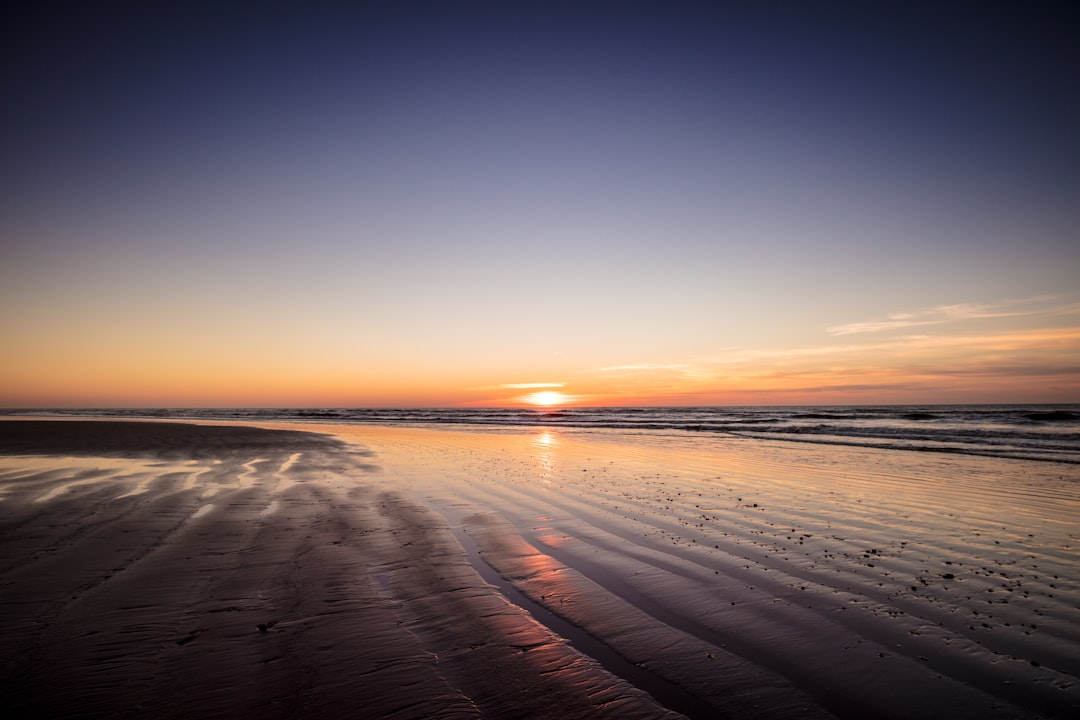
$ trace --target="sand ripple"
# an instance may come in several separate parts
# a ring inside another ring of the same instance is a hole
[[[0,662],[5,712],[14,717],[355,717],[389,718],[570,717],[674,718],[635,686],[616,679],[490,587],[474,570],[444,520],[378,471],[367,450],[318,435],[165,424],[57,423],[46,430],[0,421],[0,448],[24,453],[0,458],[3,514],[0,518],[0,630],[4,638]]]
[[[643,434],[543,432],[477,434],[366,428],[362,431],[389,472],[476,540],[482,558],[520,592],[656,674],[736,716],[801,717],[817,712],[849,717],[983,717],[1069,716],[1080,703],[1080,583],[1076,533],[1080,516],[1080,480],[1068,466],[857,449],[833,449]]]
[[[0,668],[5,706],[18,716],[207,716],[312,717],[451,717],[690,717],[999,718],[1073,717],[1080,706],[1080,479],[1072,467],[1045,463],[664,434],[545,430],[480,432],[308,425],[334,435],[210,425],[101,422],[25,423],[0,421],[0,540]]]

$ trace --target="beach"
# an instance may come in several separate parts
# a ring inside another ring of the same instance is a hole
[[[164,422],[4,419],[0,421],[0,659],[5,705],[22,717],[424,717],[1007,718],[1072,717],[1080,706],[1080,475],[1075,464],[662,432],[564,428],[425,428],[317,423]]]

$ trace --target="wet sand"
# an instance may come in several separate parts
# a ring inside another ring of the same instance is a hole
[[[1068,465],[691,436],[564,431],[470,431],[319,425],[264,426],[74,421],[0,421],[0,670],[5,704],[22,716],[501,717],[896,717],[1073,717],[1080,703],[1080,472]]]

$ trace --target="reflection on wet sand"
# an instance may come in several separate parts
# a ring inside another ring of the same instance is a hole
[[[1080,493],[1071,467],[1019,461],[779,444],[658,434],[552,430],[478,433],[338,427],[343,436],[363,436],[378,453],[386,473],[473,538],[485,563],[526,596],[655,674],[736,715],[793,717],[822,712],[849,717],[906,717],[946,712],[953,717],[1014,717],[1065,714],[1078,702],[1078,596],[1076,519],[1080,516]]]
[[[0,571],[5,649],[6,707],[58,717],[136,712],[170,715],[257,714],[268,717],[321,717],[363,708],[370,717],[674,717],[673,710],[694,717],[1069,717],[1080,702],[1079,482],[1071,466],[656,433],[550,430],[478,432],[360,426],[274,425],[275,431],[208,425],[103,423],[36,435],[0,421]]]
[[[444,520],[378,471],[368,450],[319,435],[168,423],[55,423],[46,428],[0,421],[0,448],[21,453],[0,458],[0,487],[4,512],[0,521],[0,631],[6,639],[0,657],[3,678],[4,708],[17,717],[153,716],[158,717],[349,717],[557,717],[660,718],[673,716],[637,688],[613,676],[497,592],[478,575]]]

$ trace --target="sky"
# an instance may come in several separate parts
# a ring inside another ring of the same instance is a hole
[[[1068,3],[971,3],[409,2],[373,3],[38,3],[4,11],[0,165],[0,407],[509,406],[536,399],[592,405],[726,405],[1080,402],[1080,43],[1080,28]]]

